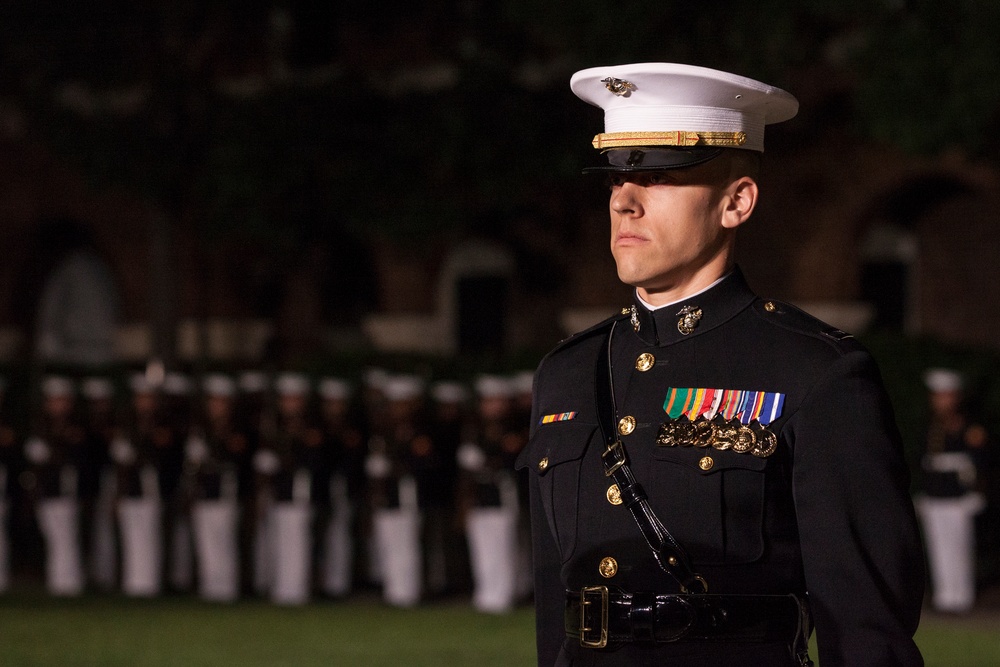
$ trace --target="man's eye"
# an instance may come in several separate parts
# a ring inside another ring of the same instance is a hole
[[[626,181],[625,176],[620,174],[611,174],[608,180],[609,182],[609,187],[619,187],[623,185]]]
[[[652,172],[648,175],[647,182],[651,185],[660,185],[665,184],[669,182],[669,178],[666,173],[660,172]]]

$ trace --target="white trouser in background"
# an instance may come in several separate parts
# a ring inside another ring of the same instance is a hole
[[[969,493],[962,496],[951,498],[923,496],[918,497],[915,504],[923,526],[932,583],[932,602],[935,609],[947,612],[965,612],[973,607],[975,600],[975,517],[985,506],[983,497],[976,493]]]
[[[121,538],[122,558],[121,588],[125,595],[137,597],[152,597],[160,594],[161,590],[163,554],[162,523],[161,524],[162,504],[158,498],[137,497],[120,499],[118,506],[119,532]]]
[[[225,498],[216,500],[201,500],[194,503],[192,509],[192,520],[200,597],[206,600],[228,602],[237,599],[239,595],[239,573],[238,528],[239,509],[236,499]]]
[[[517,533],[517,507],[477,507],[469,510],[466,522],[466,527],[474,585],[473,603],[476,610],[492,613],[508,612],[514,605],[517,589],[518,544]]]
[[[383,589],[383,599],[390,605],[401,607],[411,607],[419,602],[422,589],[422,574],[423,562],[420,539],[422,520],[419,510],[413,507],[375,510],[373,518],[376,548],[380,565]]]
[[[338,597],[346,595],[351,592],[353,567],[354,541],[352,529],[354,510],[348,495],[346,481],[342,475],[335,475],[331,483],[331,513],[324,532],[323,557],[321,584],[323,592],[331,596]]]
[[[46,545],[46,586],[51,594],[61,596],[75,596],[83,592],[84,581],[79,534],[79,505],[76,499],[68,496],[61,496],[39,500],[37,508],[38,525]]]
[[[271,588],[271,600],[276,603],[287,605],[303,605],[309,600],[311,588],[311,546],[311,508],[308,502],[296,501],[288,502],[276,502],[272,507],[268,524],[269,532],[272,541],[273,577]]]

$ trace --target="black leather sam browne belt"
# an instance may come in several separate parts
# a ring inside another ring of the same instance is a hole
[[[795,595],[732,595],[625,593],[613,587],[595,586],[576,592],[567,592],[564,625],[567,636],[579,640],[581,645],[590,648],[614,647],[627,642],[642,642],[653,643],[678,641],[775,642],[793,643],[798,635],[803,635],[807,616],[803,605]]]
[[[602,457],[605,474],[618,486],[624,506],[628,508],[660,568],[677,580],[681,594],[659,594],[651,592],[625,592],[606,586],[587,587],[578,592],[567,591],[564,625],[568,636],[579,640],[582,647],[599,649],[626,642],[729,641],[761,642],[772,641],[786,642],[801,665],[811,665],[806,650],[810,630],[807,604],[794,595],[708,595],[708,582],[694,571],[687,553],[662,524],[651,508],[644,490],[632,474],[624,447],[613,425],[616,411],[611,350],[616,321],[608,335],[605,359],[599,359],[597,366],[598,419],[606,444]]]

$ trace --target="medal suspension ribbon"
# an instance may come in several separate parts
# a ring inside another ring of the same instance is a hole
[[[624,506],[628,508],[660,568],[676,580],[684,593],[707,593],[707,582],[691,568],[690,559],[682,546],[669,532],[655,514],[648,501],[647,495],[630,470],[624,446],[614,427],[617,415],[612,364],[612,342],[616,321],[609,332],[605,360],[599,360],[597,367],[597,411],[599,422],[606,444],[602,457],[605,475],[613,480],[619,489]]]

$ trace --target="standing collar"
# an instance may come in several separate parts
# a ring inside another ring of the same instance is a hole
[[[635,319],[639,325],[636,335],[648,345],[664,346],[697,336],[723,324],[750,305],[756,298],[740,270],[737,266],[728,276],[707,289],[668,306],[650,310],[636,294],[634,298]],[[682,333],[681,329],[688,329],[690,333]]]
[[[651,304],[638,295],[638,290],[635,291],[635,297],[636,301],[650,311],[660,310],[662,308],[669,308],[695,298],[701,294],[710,290],[722,282],[731,275],[732,271],[716,280],[706,287],[684,298],[663,305],[655,306]]]

